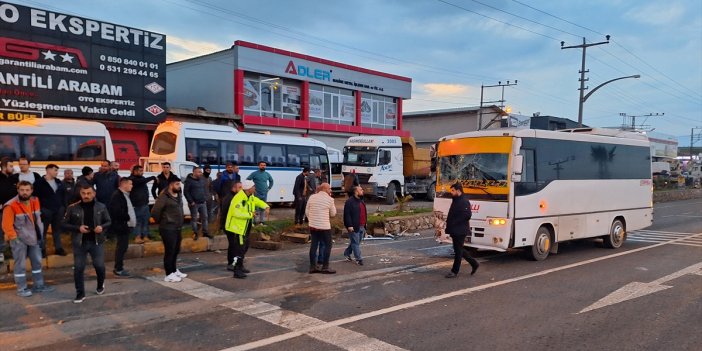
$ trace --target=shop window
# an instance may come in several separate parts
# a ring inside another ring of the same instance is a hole
[[[300,83],[296,81],[272,77],[261,76],[257,76],[253,74],[246,74],[244,80],[244,85],[243,89],[244,99],[244,113],[248,115],[262,116],[289,119],[299,119],[301,107],[300,101],[301,87]]]

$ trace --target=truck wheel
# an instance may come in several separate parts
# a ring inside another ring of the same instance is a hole
[[[550,230],[546,227],[542,226],[537,231],[534,243],[530,248],[528,252],[529,258],[535,261],[541,261],[547,258],[549,254],[551,248],[552,242],[551,234]]]
[[[392,205],[395,203],[397,190],[396,192],[396,187],[395,183],[390,183],[387,188],[386,195],[386,204],[388,205]]]
[[[435,199],[436,191],[435,186],[437,185],[434,183],[432,183],[428,189],[427,191],[426,198],[428,201],[432,201]]]
[[[626,237],[626,233],[624,225],[620,219],[615,219],[613,222],[608,235],[603,236],[603,242],[605,247],[615,249],[621,247]]]

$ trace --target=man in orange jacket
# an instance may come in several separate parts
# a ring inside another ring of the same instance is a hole
[[[17,296],[28,297],[34,293],[54,291],[53,287],[45,285],[42,273],[42,267],[40,242],[43,236],[43,225],[41,221],[40,205],[38,199],[32,196],[33,186],[30,182],[22,180],[17,185],[18,195],[3,205],[2,227],[6,238],[10,243],[14,260],[14,279],[17,286]],[[34,285],[32,290],[27,289],[26,268],[25,263],[27,256],[30,260]]]

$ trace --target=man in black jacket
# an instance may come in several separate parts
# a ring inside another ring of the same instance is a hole
[[[180,249],[182,238],[181,234],[184,218],[180,180],[176,178],[169,181],[168,186],[157,198],[151,212],[152,217],[159,226],[159,232],[161,236],[164,247],[164,267],[166,275],[164,281],[173,283],[182,281],[188,275],[181,272],[177,268],[176,262]]]
[[[363,188],[357,185],[352,188],[352,193],[353,195],[348,198],[344,206],[344,226],[347,228],[350,241],[349,245],[344,252],[344,255],[347,261],[352,261],[350,256],[353,251],[355,262],[359,265],[363,265],[363,260],[361,255],[360,244],[364,237],[366,232],[367,214],[366,206],[363,200]]]
[[[179,177],[171,172],[171,164],[168,162],[164,162],[161,164],[162,172],[157,176],[153,186],[152,184],[151,192],[154,199],[158,198],[161,192],[163,192],[169,185],[171,181],[176,180],[180,181]]]
[[[7,157],[3,157],[0,161],[0,211],[1,211],[5,203],[9,201],[17,195],[17,179],[13,175],[14,169],[12,160]],[[4,254],[5,244],[4,233],[0,225],[0,263],[3,263],[5,259]]]
[[[74,277],[77,294],[74,303],[81,303],[85,299],[84,280],[84,271],[88,254],[90,254],[97,277],[97,286],[96,293],[101,296],[105,290],[104,286],[105,276],[104,249],[105,233],[111,224],[111,220],[107,209],[105,205],[95,200],[95,190],[89,185],[83,184],[79,190],[81,201],[69,206],[64,217],[63,227],[72,233],[72,241],[74,260]]]
[[[445,232],[450,235],[452,242],[455,255],[452,269],[446,276],[446,278],[454,278],[458,275],[461,263],[463,257],[472,267],[471,276],[477,271],[479,264],[475,259],[471,257],[464,245],[465,239],[470,232],[470,226],[469,221],[472,215],[470,203],[467,196],[463,193],[462,186],[459,182],[450,186],[450,191],[452,198],[452,202],[446,218],[446,227]]]
[[[307,191],[307,185],[306,180],[310,170],[309,167],[304,167],[302,171],[296,178],[294,183],[293,192],[295,204],[295,225],[302,225],[304,220],[304,215],[307,199],[306,195]]]
[[[130,275],[124,268],[124,257],[128,248],[129,236],[136,224],[136,215],[130,199],[130,193],[132,190],[132,181],[128,178],[121,178],[118,190],[114,192],[108,205],[108,209],[112,222],[110,229],[112,234],[117,240],[115,254],[115,262],[113,272],[115,276],[124,277],[129,277]]]
[[[94,172],[92,168],[88,166],[84,166],[81,171],[81,175],[77,178],[73,193],[72,198],[69,202],[70,204],[81,201],[80,190],[82,187],[89,186],[94,188],[93,180]]]
[[[65,194],[62,182],[57,178],[59,167],[55,164],[49,164],[45,167],[46,171],[46,175],[38,179],[34,184],[35,194],[40,201],[42,222],[44,226],[45,237],[50,225],[54,243],[55,254],[62,256],[66,256],[67,254],[62,246],[60,235],[62,230],[61,223],[65,209]],[[46,257],[46,236],[40,243],[43,256]]]
[[[62,183],[64,187],[64,191],[65,195],[64,200],[65,200],[64,205],[66,209],[71,203],[72,198],[75,191],[76,185],[76,181],[74,177],[73,169],[64,169],[64,176],[62,180]]]
[[[117,172],[112,169],[111,161],[102,161],[99,171],[94,176],[93,182],[96,189],[96,197],[98,201],[104,204],[108,203],[112,194],[116,191],[119,186],[119,176]]]
[[[138,165],[134,165],[131,171],[131,175],[127,178],[132,181],[132,189],[130,193],[130,197],[136,216],[136,226],[134,229],[135,243],[140,244],[150,240],[149,231],[149,220],[150,216],[149,203],[149,190],[147,185],[149,181],[153,181],[157,178],[155,176],[145,177],[143,175],[144,171],[142,166]]]

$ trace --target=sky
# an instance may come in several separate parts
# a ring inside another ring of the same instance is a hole
[[[577,120],[582,49],[561,49],[561,40],[567,46],[599,42],[606,41],[605,35],[611,35],[610,43],[589,47],[586,52],[587,92],[611,79],[639,74],[642,78],[617,80],[600,88],[584,103],[583,124],[599,127],[620,126],[623,122],[622,114],[636,117],[637,126],[679,138],[680,146],[689,145],[692,128],[702,126],[702,1],[698,0],[399,0],[264,0],[246,1],[230,0],[27,0],[10,2],[114,23],[161,33],[167,36],[167,59],[169,63],[229,48],[238,39],[412,78],[412,98],[404,103],[404,111],[457,108],[480,105],[481,86],[509,82],[518,83],[504,88],[505,105],[514,113],[529,116],[535,113]],[[501,100],[502,88],[484,88],[484,101]],[[695,146],[700,146],[702,129],[695,129]]]

